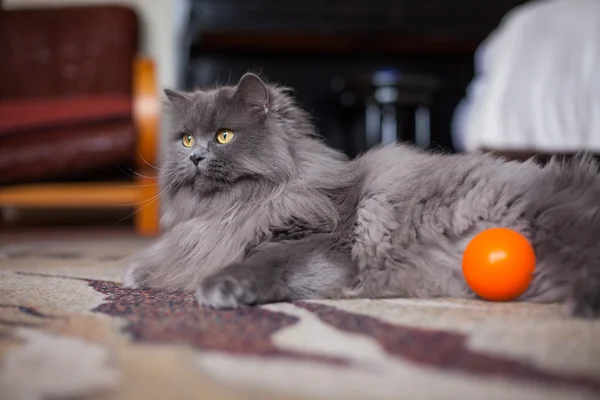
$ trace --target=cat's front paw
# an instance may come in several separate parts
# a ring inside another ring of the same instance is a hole
[[[579,279],[573,283],[565,304],[566,312],[570,315],[576,317],[590,319],[600,318],[600,274],[596,274],[591,276],[586,276],[582,279]]]
[[[123,287],[130,289],[140,289],[146,287],[146,283],[148,275],[147,269],[143,266],[137,261],[129,261],[126,265],[123,277]]]
[[[252,305],[257,303],[259,298],[257,289],[252,279],[223,273],[219,273],[204,280],[200,285],[196,292],[196,297],[199,304],[206,307],[221,309],[231,309],[246,305]]]

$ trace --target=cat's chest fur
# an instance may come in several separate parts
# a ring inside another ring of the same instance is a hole
[[[231,253],[248,255],[259,244],[270,241],[300,240],[312,234],[334,231],[337,224],[338,210],[328,194],[316,191],[297,190],[294,186],[272,192],[256,193],[252,196],[229,193],[219,193],[209,196],[200,196],[190,191],[183,190],[165,198],[162,209],[161,224],[166,230],[183,223],[189,224],[194,221],[193,226],[197,227],[197,240],[205,242],[226,242],[229,247],[236,247],[240,250]],[[237,260],[227,260],[232,262]]]

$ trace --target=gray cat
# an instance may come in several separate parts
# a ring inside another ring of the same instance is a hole
[[[430,154],[402,144],[374,149],[353,160],[326,146],[317,136],[308,115],[296,106],[287,88],[264,83],[257,75],[245,74],[236,86],[186,93],[167,90],[175,126],[161,171],[163,214],[161,220],[164,235],[154,244],[127,260],[125,287],[194,291],[199,303],[207,307],[226,308],[271,302],[316,298],[442,297],[474,298],[461,273],[461,256],[469,240],[484,229],[501,226],[514,229],[525,235],[536,249],[537,265],[534,280],[521,300],[541,302],[565,301],[568,314],[590,318],[600,316],[600,177],[597,163],[585,155],[570,162],[552,161],[544,167],[533,162],[510,162],[484,154],[457,155]]]

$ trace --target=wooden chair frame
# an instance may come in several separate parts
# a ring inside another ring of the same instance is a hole
[[[147,237],[159,234],[159,193],[156,170],[153,166],[157,163],[158,154],[159,120],[160,106],[157,89],[155,66],[151,59],[140,57],[135,60],[133,67],[133,116],[137,134],[135,162],[136,174],[133,183],[111,182],[67,183],[39,183],[15,185],[0,188],[0,208],[8,207],[19,208],[73,208],[120,207],[129,204],[136,210],[133,215],[136,232]]]

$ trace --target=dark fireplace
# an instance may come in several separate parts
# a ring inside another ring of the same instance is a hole
[[[451,1],[447,0],[324,0],[194,0],[190,12],[185,65],[185,87],[189,88],[236,81],[247,70],[259,71],[270,80],[295,88],[300,104],[313,115],[319,131],[330,144],[354,156],[374,145],[399,140],[413,142],[420,147],[452,151],[450,129],[453,112],[473,75],[473,54],[477,46],[497,25],[506,12],[524,0],[500,0],[489,2],[474,0]]]

